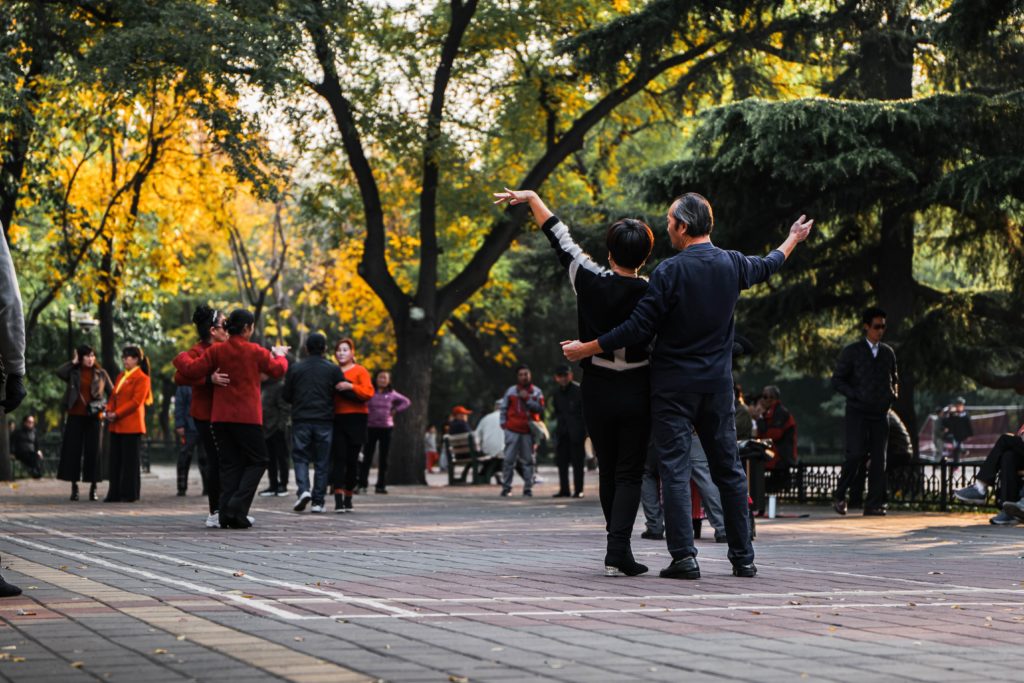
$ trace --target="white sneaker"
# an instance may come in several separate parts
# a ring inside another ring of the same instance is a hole
[[[536,475],[534,477],[533,483],[537,484],[544,483],[545,480],[542,476]]]
[[[311,507],[310,512],[314,514],[319,514],[324,512],[324,506],[315,504]]]
[[[205,521],[205,528],[220,528],[219,517],[219,512],[214,512],[207,517]]]
[[[296,502],[293,507],[293,510],[297,512],[303,512],[307,506],[311,500],[311,493],[308,491],[303,491],[299,496]]]
[[[254,525],[255,523],[255,518],[252,516],[247,516],[246,518],[250,525]]]

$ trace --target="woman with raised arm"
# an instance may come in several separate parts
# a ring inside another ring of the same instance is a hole
[[[374,394],[373,385],[368,371],[355,360],[354,341],[346,338],[336,344],[335,357],[346,379],[336,385],[334,423],[332,437],[332,456],[331,479],[334,489],[336,514],[353,511],[352,496],[358,482],[359,470],[359,453],[368,439],[368,403]]]
[[[153,402],[150,379],[150,364],[140,346],[129,345],[123,348],[122,357],[124,369],[115,382],[113,391],[105,408],[104,418],[110,425],[109,477],[110,482],[104,502],[134,502],[140,499],[140,449],[142,435],[146,433],[145,418],[145,407]]]
[[[204,525],[209,528],[219,528],[219,510],[221,490],[220,479],[220,461],[211,423],[214,386],[228,384],[231,378],[215,369],[211,374],[195,379],[187,379],[178,371],[174,376],[174,382],[179,385],[188,385],[192,387],[192,400],[189,412],[195,423],[201,445],[205,455],[205,488],[208,500],[209,512]],[[199,358],[214,344],[227,341],[228,334],[225,328],[226,318],[224,313],[202,303],[196,308],[192,317],[199,339],[197,343],[186,352],[193,359]]]
[[[96,484],[100,479],[99,455],[101,414],[113,384],[107,372],[98,364],[95,352],[90,346],[82,345],[75,349],[72,360],[57,369],[56,374],[67,383],[64,404],[67,414],[62,441],[57,475],[58,479],[71,482],[71,501],[79,500],[78,481],[90,482],[89,501],[97,500]]]
[[[287,346],[275,346],[270,350],[249,341],[254,329],[255,318],[249,310],[239,309],[231,313],[225,324],[229,337],[226,342],[212,345],[197,359],[186,352],[179,354],[172,362],[184,378],[196,381],[218,370],[226,374],[230,381],[226,386],[214,386],[211,422],[221,464],[221,493],[219,505],[219,522],[221,527],[242,529],[252,527],[248,513],[260,481],[266,468],[268,457],[262,431],[261,374],[276,378],[283,376],[287,369]]]
[[[583,376],[581,383],[585,422],[599,461],[599,493],[607,528],[606,575],[636,576],[649,569],[633,560],[630,539],[640,500],[640,489],[650,428],[649,389],[650,379],[648,349],[644,346],[615,349],[582,362]],[[606,231],[609,269],[599,265],[574,242],[567,227],[551,212],[534,191],[506,190],[495,194],[495,204],[528,204],[536,222],[550,242],[560,262],[566,269],[577,300],[578,328],[580,339],[594,339],[626,320],[647,289],[647,281],[637,275],[650,254],[654,240],[652,230],[640,220],[624,219],[614,222]]]

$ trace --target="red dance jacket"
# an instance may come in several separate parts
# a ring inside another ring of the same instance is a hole
[[[119,374],[114,384],[114,389],[106,406],[106,412],[115,414],[115,419],[110,425],[110,432],[116,434],[146,434],[145,419],[145,404],[150,391],[150,379],[140,368],[136,367],[129,371]]]
[[[369,410],[367,402],[374,396],[374,391],[370,374],[363,366],[356,364],[344,372],[345,380],[351,383],[353,387],[350,394],[336,392],[334,398],[334,414],[368,414]]]
[[[190,409],[190,417],[209,423],[211,418],[213,399],[213,386],[209,381],[209,376],[205,376],[197,380],[186,379],[179,370],[174,376],[173,381],[178,385],[188,385],[192,387],[193,391],[192,403]],[[211,347],[214,342],[200,342],[186,352],[192,359],[197,359],[203,355],[207,349]]]
[[[274,378],[279,378],[285,374],[288,364],[284,357],[274,357],[267,349],[233,335],[225,342],[212,345],[198,358],[191,357],[189,352],[181,352],[172,363],[185,380],[196,381],[205,378],[217,369],[227,374],[230,382],[227,386],[214,386],[211,419],[212,423],[232,423],[262,425],[261,373]]]

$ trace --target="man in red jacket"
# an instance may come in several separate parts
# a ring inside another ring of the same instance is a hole
[[[500,422],[505,434],[505,450],[501,496],[509,496],[513,475],[517,462],[522,466],[522,475],[524,479],[524,496],[531,497],[534,478],[533,451],[534,445],[530,427],[531,422],[540,421],[544,406],[544,397],[542,391],[532,383],[532,376],[529,368],[522,364],[517,370],[517,383],[508,389],[503,397],[500,412]]]

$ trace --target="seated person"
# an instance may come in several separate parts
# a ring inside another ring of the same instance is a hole
[[[1024,424],[1013,434],[1005,434],[999,437],[976,475],[974,484],[954,492],[955,498],[969,504],[984,504],[988,495],[988,488],[993,485],[998,477],[1000,481],[1000,499],[1004,501],[1012,501],[1019,497],[1018,492],[1020,485],[1017,472],[1024,467]],[[1019,516],[1005,510],[989,520],[993,524],[1015,524]],[[1024,516],[1024,507],[1020,513]]]
[[[952,445],[953,462],[958,464],[964,451],[963,444],[974,434],[969,413],[965,407],[965,398],[958,397],[952,406],[948,406],[942,411],[941,424],[943,441]]]
[[[37,479],[42,477],[43,454],[38,447],[35,416],[30,414],[25,416],[20,427],[12,432],[10,436],[10,452],[18,461],[22,463],[31,477]]]

